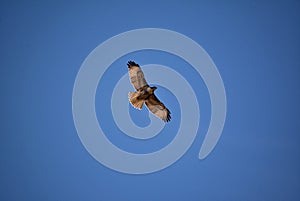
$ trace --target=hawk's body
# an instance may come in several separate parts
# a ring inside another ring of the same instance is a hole
[[[150,111],[158,117],[164,121],[167,122],[171,120],[170,112],[165,106],[155,95],[154,92],[157,88],[155,87],[150,87],[146,81],[143,73],[139,65],[132,61],[129,61],[127,65],[128,67],[129,72],[130,80],[132,84],[136,90],[136,92],[129,92],[129,99],[134,108],[141,109],[142,109],[143,104],[145,103],[149,110]]]

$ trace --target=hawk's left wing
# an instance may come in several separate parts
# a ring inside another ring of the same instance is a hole
[[[171,120],[170,112],[160,100],[153,94],[150,95],[150,96],[145,102],[146,105],[151,112],[164,121],[167,122]]]
[[[148,85],[144,77],[144,75],[139,65],[132,61],[129,61],[127,64],[129,72],[130,80],[135,89],[137,90],[145,86],[149,86]]]

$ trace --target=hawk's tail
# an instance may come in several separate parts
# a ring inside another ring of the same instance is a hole
[[[139,101],[138,96],[140,95],[136,92],[129,92],[128,97],[130,102],[134,108],[141,110],[144,102],[144,100],[140,99]]]

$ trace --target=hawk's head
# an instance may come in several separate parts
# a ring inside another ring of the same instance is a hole
[[[153,92],[158,88],[154,86],[152,87],[148,87],[147,91],[151,94],[155,93]]]

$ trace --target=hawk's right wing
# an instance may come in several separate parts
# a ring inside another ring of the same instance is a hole
[[[149,110],[150,111],[165,122],[167,122],[171,120],[171,114],[168,108],[166,108],[164,104],[153,94],[151,94],[147,100],[146,99],[145,103]]]
[[[137,90],[143,87],[148,85],[144,77],[144,75],[139,65],[132,61],[129,61],[127,64],[129,72],[130,80],[135,89]]]

